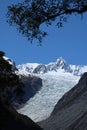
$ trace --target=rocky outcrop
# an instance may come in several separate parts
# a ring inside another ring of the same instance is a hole
[[[80,118],[67,128],[67,130],[87,130],[87,112],[85,112]]]
[[[47,69],[45,65],[39,65],[34,69],[33,73],[41,74],[40,73],[42,74],[47,72]]]
[[[79,81],[79,83],[63,96],[56,105],[50,117],[44,121],[43,121],[39,123],[44,129],[45,130],[83,130],[87,129],[87,120],[86,122],[87,116],[87,72],[85,73],[84,73]]]
[[[23,102],[25,102],[35,95],[40,89],[42,86],[42,79],[38,77],[29,75],[30,76],[21,76],[22,83],[24,84],[24,93]]]
[[[7,106],[4,102],[3,104],[0,100],[0,130],[43,130],[29,118],[26,116],[24,116],[16,112],[16,110],[15,110],[8,105]]]

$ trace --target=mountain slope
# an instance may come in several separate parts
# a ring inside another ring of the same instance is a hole
[[[1,99],[0,102],[0,130],[43,130],[41,128],[30,119],[26,116],[24,116],[20,114],[17,113],[16,110],[15,110],[9,106],[4,103],[1,102]]]
[[[21,81],[21,80],[18,75],[16,75],[15,71],[17,70],[14,62],[10,59],[4,56],[5,54],[4,52],[0,51],[0,99],[2,99],[9,102],[9,103],[13,105],[13,104],[18,103],[20,103],[22,99],[23,93],[24,95],[23,87],[24,87],[22,82]]]
[[[73,88],[62,97],[56,105],[50,117],[44,121],[39,124],[45,129],[43,130],[62,130],[60,129],[67,130],[85,130],[87,128],[87,124],[85,120],[86,119],[87,119],[87,90],[87,73],[85,73],[81,78],[79,81],[79,83]]]
[[[13,61],[8,58],[4,56],[5,53],[1,51],[0,52],[0,130],[31,130],[43,130],[40,127],[29,118],[26,116],[24,116],[16,112],[17,111],[13,108],[11,107],[14,106],[15,108],[16,104],[20,104],[22,103],[22,99],[24,94],[24,89],[23,89],[26,85],[25,86],[26,82],[27,81],[23,81],[23,78],[19,77],[20,76],[16,74],[15,71],[17,71],[16,67]],[[38,88],[39,90],[39,84],[41,85],[42,83],[40,78],[34,77],[30,77],[30,82],[27,84],[32,86],[30,86],[31,88],[29,89],[36,89],[32,92],[34,93]],[[22,83],[24,82],[25,84]],[[28,79],[29,81],[29,78]]]
[[[21,80],[24,86],[24,90],[23,88],[24,92],[23,99],[22,103],[24,104],[25,103],[32,97],[41,89],[42,85],[42,79],[36,76],[30,76],[32,75],[28,76],[21,76]]]
[[[86,130],[87,128],[87,110],[84,114],[83,112],[83,115],[71,125],[66,129],[68,130]]]

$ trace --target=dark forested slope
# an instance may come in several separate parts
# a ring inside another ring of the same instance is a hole
[[[2,103],[1,99],[0,102],[0,130],[43,130],[29,118],[26,116],[20,114],[15,111],[17,110],[15,110],[8,105],[4,103]]]

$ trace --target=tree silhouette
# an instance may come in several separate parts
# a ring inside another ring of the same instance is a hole
[[[24,92],[23,88],[23,84],[21,80],[18,75],[15,74],[15,70],[16,68],[13,69],[13,65],[9,63],[9,61],[4,58],[5,54],[3,51],[0,51],[0,99],[7,101],[10,103],[14,101],[12,100],[16,100],[15,99],[19,101],[22,99]]]
[[[2,51],[0,51],[0,58],[4,58],[2,57],[6,54]]]
[[[43,36],[44,38],[47,34],[46,31],[41,30],[41,26],[44,22],[47,26],[50,25],[51,25],[53,21],[58,20],[57,22],[57,26],[60,27],[63,25],[63,22],[67,22],[66,21],[68,17],[67,16],[72,14],[72,13],[76,14],[81,14],[87,11],[87,0],[25,0],[23,3],[19,3],[15,5],[12,5],[8,7],[8,11],[7,15],[8,19],[8,23],[11,25],[16,24],[19,31],[20,32],[25,36],[26,36],[32,43],[33,39],[38,39],[40,43],[41,41],[42,43]]]

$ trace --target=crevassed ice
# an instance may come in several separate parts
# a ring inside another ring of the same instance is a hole
[[[45,74],[39,74],[38,76],[42,78],[43,80],[43,86],[39,92],[25,104],[23,108],[22,108],[17,111],[28,116],[33,120],[36,122],[40,121],[47,118],[51,113],[53,111],[54,107],[58,101],[63,95],[66,92],[72,88],[78,81],[80,77],[79,76],[75,76],[69,73],[57,72],[59,73],[53,72]]]

